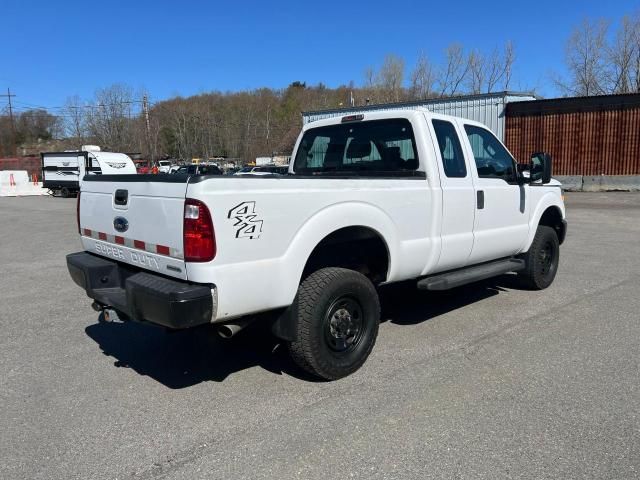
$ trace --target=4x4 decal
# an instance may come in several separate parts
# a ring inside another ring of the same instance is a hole
[[[228,219],[235,219],[234,227],[236,227],[236,238],[247,238],[254,239],[259,238],[262,231],[262,227],[263,221],[256,218],[257,216],[255,210],[255,201],[244,202],[231,209],[228,213]]]

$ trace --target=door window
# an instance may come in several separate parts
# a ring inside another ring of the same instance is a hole
[[[432,122],[436,135],[442,159],[445,175],[450,178],[463,178],[467,176],[466,165],[459,139],[453,124],[447,121],[439,120],[433,120]]]
[[[465,125],[465,130],[471,146],[477,169],[479,178],[498,178],[510,182],[515,181],[516,177],[515,161],[499,140],[489,131],[483,128],[470,125]]]

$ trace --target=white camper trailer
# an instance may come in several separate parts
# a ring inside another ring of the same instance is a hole
[[[87,174],[136,174],[135,165],[129,156],[121,153],[101,152],[99,147],[87,145],[82,147],[80,151],[50,152],[41,152],[43,187],[66,197],[79,191],[82,178]]]

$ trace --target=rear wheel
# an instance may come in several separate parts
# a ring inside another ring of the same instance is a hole
[[[547,288],[553,281],[557,272],[559,260],[559,243],[557,235],[553,228],[546,226],[539,226],[531,246],[528,252],[522,257],[525,261],[525,269],[518,274],[523,285],[530,289],[539,290]]]
[[[301,283],[293,306],[297,321],[297,340],[289,344],[290,353],[296,364],[313,375],[329,380],[345,377],[360,368],[372,350],[377,336],[380,316],[380,306],[376,289],[366,276],[354,271],[340,268],[324,268],[313,273]]]

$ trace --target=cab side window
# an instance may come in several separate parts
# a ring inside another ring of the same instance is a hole
[[[479,178],[495,178],[502,179],[508,182],[512,182],[516,180],[516,174],[515,161],[506,149],[494,135],[486,129],[470,125],[465,125],[465,130],[471,146],[477,169]]]
[[[467,176],[466,165],[459,139],[453,124],[447,121],[434,119],[432,122],[436,135],[442,159],[445,175],[450,178],[463,178]]]

